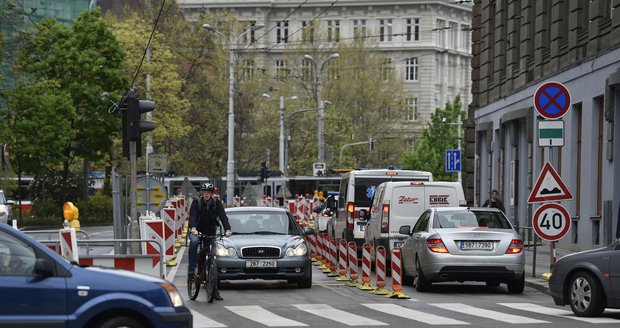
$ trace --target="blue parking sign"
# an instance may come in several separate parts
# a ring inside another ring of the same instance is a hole
[[[450,173],[451,172],[460,172],[461,170],[461,151],[458,149],[455,149],[451,150],[446,150],[445,161],[445,171]]]

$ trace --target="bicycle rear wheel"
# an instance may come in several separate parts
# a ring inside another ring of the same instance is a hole
[[[208,269],[207,274],[206,287],[207,299],[208,303],[212,303],[215,297],[216,288],[217,282],[217,271],[216,264],[214,259],[210,258],[208,261]]]
[[[187,284],[187,288],[190,300],[195,300],[198,296],[200,289],[201,276],[204,275],[199,273],[199,274],[194,276],[194,279],[191,279],[188,275]]]

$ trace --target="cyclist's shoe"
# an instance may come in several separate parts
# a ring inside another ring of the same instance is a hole
[[[195,281],[195,275],[194,270],[189,270],[188,275],[188,280],[192,282]]]
[[[224,300],[222,299],[224,298],[220,295],[219,291],[216,291],[215,296],[214,294],[214,299],[220,301]]]

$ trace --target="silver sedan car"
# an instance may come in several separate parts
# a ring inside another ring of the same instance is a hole
[[[523,242],[503,213],[495,208],[438,207],[426,210],[420,217],[412,229],[407,225],[400,227],[399,233],[411,236],[401,246],[404,285],[415,282],[416,289],[421,292],[428,291],[433,282],[456,281],[484,281],[489,286],[497,286],[501,283],[507,283],[509,293],[523,293],[525,283]]]
[[[229,238],[223,238],[217,247],[218,280],[225,280],[262,279],[267,280],[286,280],[291,283],[295,283],[301,288],[310,288],[312,284],[312,268],[309,247],[303,236],[315,233],[311,227],[303,229],[296,223],[295,219],[289,211],[282,208],[272,207],[235,207],[225,209],[234,235]]]

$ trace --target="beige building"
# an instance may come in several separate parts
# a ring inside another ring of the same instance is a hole
[[[453,1],[421,1],[417,0],[397,1],[354,0],[322,1],[259,0],[176,0],[188,20],[198,20],[204,10],[230,9],[238,20],[265,24],[265,28],[255,32],[255,47],[259,49],[269,49],[269,55],[263,59],[271,75],[275,75],[284,63],[282,56],[299,44],[310,32],[304,27],[313,21],[318,21],[325,36],[313,41],[327,44],[350,41],[357,37],[363,37],[376,42],[377,48],[393,66],[400,75],[409,94],[403,128],[419,134],[433,111],[460,94],[464,107],[471,102],[471,6]]]

